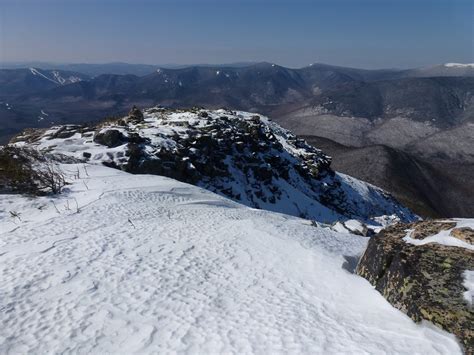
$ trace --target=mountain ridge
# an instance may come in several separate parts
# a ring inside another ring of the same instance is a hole
[[[202,187],[254,208],[260,208],[328,223],[353,219],[377,225],[386,219],[393,220],[411,221],[417,218],[412,212],[402,206],[387,193],[371,185],[333,171],[330,167],[331,158],[265,117],[239,111],[219,110],[215,111],[199,109],[189,110],[173,110],[158,108],[144,110],[144,115],[137,109],[132,110],[129,115],[121,119],[110,119],[96,126],[58,126],[42,131],[29,131],[15,137],[11,143],[16,146],[32,148],[50,154],[59,154],[71,157],[87,163],[101,164],[137,174],[154,174],[166,176]]]
[[[474,133],[474,77],[463,76],[451,77],[402,77],[419,73],[391,70],[371,71],[317,64],[299,69],[286,68],[270,63],[258,63],[240,67],[190,67],[182,69],[157,69],[145,76],[103,74],[91,79],[65,85],[54,84],[44,78],[47,88],[18,95],[6,96],[0,84],[0,143],[7,142],[12,135],[28,127],[48,127],[55,124],[94,122],[107,117],[125,115],[131,106],[150,107],[157,105],[173,108],[189,108],[195,106],[203,106],[214,109],[226,108],[261,113],[274,119],[284,127],[299,135],[308,135],[326,138],[356,149],[362,147],[380,144],[401,151],[435,166],[442,176],[443,166],[449,167],[454,179],[448,185],[460,196],[466,195],[466,190],[459,182],[467,180],[462,168],[474,164],[474,147],[471,138]],[[473,205],[460,214],[457,208],[445,211],[446,217],[459,216],[469,217],[474,211]],[[443,71],[457,68],[442,66]]]

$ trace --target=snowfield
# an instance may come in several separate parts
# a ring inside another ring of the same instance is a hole
[[[366,280],[351,273],[355,258],[363,252],[368,239],[315,226],[304,219],[247,207],[200,188],[160,176],[134,175],[97,165],[63,165],[63,169],[73,174],[79,168],[80,174],[61,196],[32,199],[14,195],[0,195],[0,264],[2,279],[0,290],[0,353],[248,353],[455,354],[462,353],[454,337],[428,324],[417,325],[387,302]]]

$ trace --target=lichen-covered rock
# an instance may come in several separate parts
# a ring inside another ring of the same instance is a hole
[[[427,237],[435,235],[440,232],[444,230],[450,230],[456,226],[456,222],[452,221],[436,221],[428,220],[426,221],[421,221],[414,225],[412,233],[411,232],[410,237],[415,239],[422,240]]]
[[[468,227],[462,227],[460,228],[455,228],[451,230],[450,235],[458,239],[468,243],[474,245],[474,230]]]
[[[464,298],[463,273],[467,270],[474,270],[474,251],[470,248],[451,246],[434,242],[423,244],[413,244],[408,242],[406,238],[409,230],[413,239],[420,240],[433,236],[444,230],[456,230],[457,221],[426,221],[409,224],[399,224],[386,228],[370,240],[367,248],[356,269],[357,274],[365,278],[394,306],[404,312],[415,321],[427,320],[457,336],[468,354],[474,354],[474,312],[471,304]],[[469,234],[473,231],[469,228],[463,228],[464,231],[470,229]]]

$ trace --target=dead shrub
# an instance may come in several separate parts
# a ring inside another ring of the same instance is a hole
[[[34,195],[43,195],[48,193],[59,194],[67,183],[64,174],[56,163],[41,153],[35,150],[26,148],[11,146],[0,147],[0,192],[5,193],[18,193]]]

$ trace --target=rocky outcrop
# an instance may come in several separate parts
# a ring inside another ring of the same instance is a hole
[[[29,145],[38,149],[58,154],[64,153],[89,163],[102,164],[136,174],[151,174],[162,175],[205,188],[255,208],[262,208],[328,223],[341,219],[355,219],[363,221],[375,221],[376,217],[385,215],[408,221],[416,218],[409,210],[400,205],[388,194],[376,187],[335,172],[330,167],[330,157],[265,117],[250,113],[227,110],[207,110],[200,108],[177,110],[156,107],[142,111],[134,106],[127,117],[118,118],[112,117],[95,126],[57,126],[37,134],[31,132],[17,137],[15,142]],[[64,137],[62,141],[57,140],[60,136]]]
[[[133,106],[128,115],[129,119],[133,120],[137,122],[141,122],[144,120],[144,116],[141,110],[135,106]]]
[[[474,230],[470,228],[466,227],[461,227],[463,228],[454,228],[450,233],[450,235],[458,239],[468,243],[474,245]]]
[[[474,312],[471,304],[463,295],[466,289],[463,285],[463,273],[467,270],[474,270],[474,252],[468,243],[467,247],[447,245],[446,238],[452,237],[469,242],[473,232],[471,227],[456,228],[459,222],[449,221],[427,221],[408,224],[399,224],[386,228],[370,240],[367,248],[356,269],[357,274],[365,278],[394,306],[404,312],[415,321],[427,320],[457,336],[468,354],[474,354]],[[435,235],[442,235],[444,239],[433,239]]]
[[[110,148],[119,146],[125,142],[125,138],[124,136],[119,130],[115,129],[109,129],[111,130],[107,130],[104,132],[98,132],[94,137],[94,142],[98,143],[99,144],[104,145]]]

